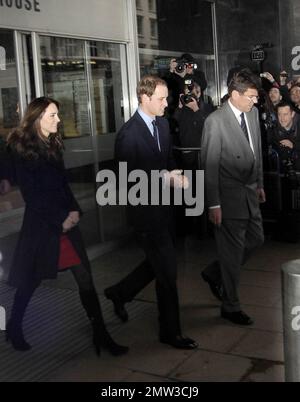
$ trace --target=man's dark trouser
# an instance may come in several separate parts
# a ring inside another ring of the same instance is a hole
[[[172,238],[167,228],[159,233],[149,232],[143,232],[137,233],[138,240],[146,255],[146,259],[126,277],[114,286],[119,296],[124,303],[130,301],[144,288],[154,279],[156,279],[156,289],[159,317],[160,335],[171,338],[181,334],[179,311],[179,305],[176,279],[177,278],[176,254]]]
[[[241,266],[246,262],[253,250],[263,244],[264,238],[261,218],[260,214],[255,217],[247,219],[224,219],[220,227],[215,227],[215,237],[217,245],[218,255],[218,261],[215,261],[205,268],[204,272],[212,281],[218,285],[222,285],[224,293],[223,295],[222,310],[229,312],[241,311],[238,293],[238,288],[240,277]]]

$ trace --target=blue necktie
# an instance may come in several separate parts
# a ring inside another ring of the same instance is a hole
[[[240,114],[241,120],[241,127],[243,131],[248,142],[249,142],[249,137],[247,127],[245,120],[244,113],[242,113]]]
[[[160,152],[160,147],[159,138],[158,131],[157,127],[156,120],[154,120],[152,121],[153,129],[153,136],[156,142],[157,146]]]

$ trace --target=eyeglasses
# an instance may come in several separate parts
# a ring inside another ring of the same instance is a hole
[[[240,94],[242,95],[248,99],[249,100],[253,102],[254,103],[259,101],[259,96],[251,95],[249,96],[244,94]]]

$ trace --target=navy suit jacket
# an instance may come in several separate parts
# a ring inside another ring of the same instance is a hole
[[[173,157],[172,143],[167,119],[160,117],[156,117],[157,124],[159,135],[161,151],[158,148],[156,141],[138,112],[136,112],[122,127],[117,136],[115,146],[115,157],[118,162],[127,162],[128,173],[136,169],[145,171],[149,179],[152,170],[173,170],[176,166]],[[170,217],[170,208],[167,206],[136,205],[138,206],[129,206],[129,218],[135,229],[139,231],[159,231],[168,225]]]

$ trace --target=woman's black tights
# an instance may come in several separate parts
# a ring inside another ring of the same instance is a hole
[[[99,300],[93,282],[92,276],[89,270],[81,265],[80,266],[72,267],[71,270],[78,285],[81,302],[91,322],[93,331],[93,341],[97,354],[100,354],[101,347],[105,347],[114,355],[120,355],[128,352],[128,348],[127,347],[117,344],[111,337],[107,330],[105,325]]]
[[[30,280],[32,281],[27,281],[23,283],[17,289],[15,293],[13,305],[10,318],[10,322],[13,327],[21,327],[24,315],[27,307],[35,290],[40,284],[41,280]]]
[[[92,324],[93,332],[93,340],[97,354],[100,354],[100,347],[107,347],[111,353],[115,355],[119,355],[127,352],[129,348],[116,344],[107,331],[104,322],[101,308],[97,294],[94,285],[92,275],[88,268],[87,268],[82,265],[71,267],[71,271],[78,285],[80,298],[82,304]],[[13,346],[16,350],[28,350],[32,347],[25,341],[22,328],[22,322],[26,309],[35,290],[41,282],[32,280],[22,284],[16,291],[10,319],[7,326],[7,331],[6,335],[7,339],[11,341]]]

